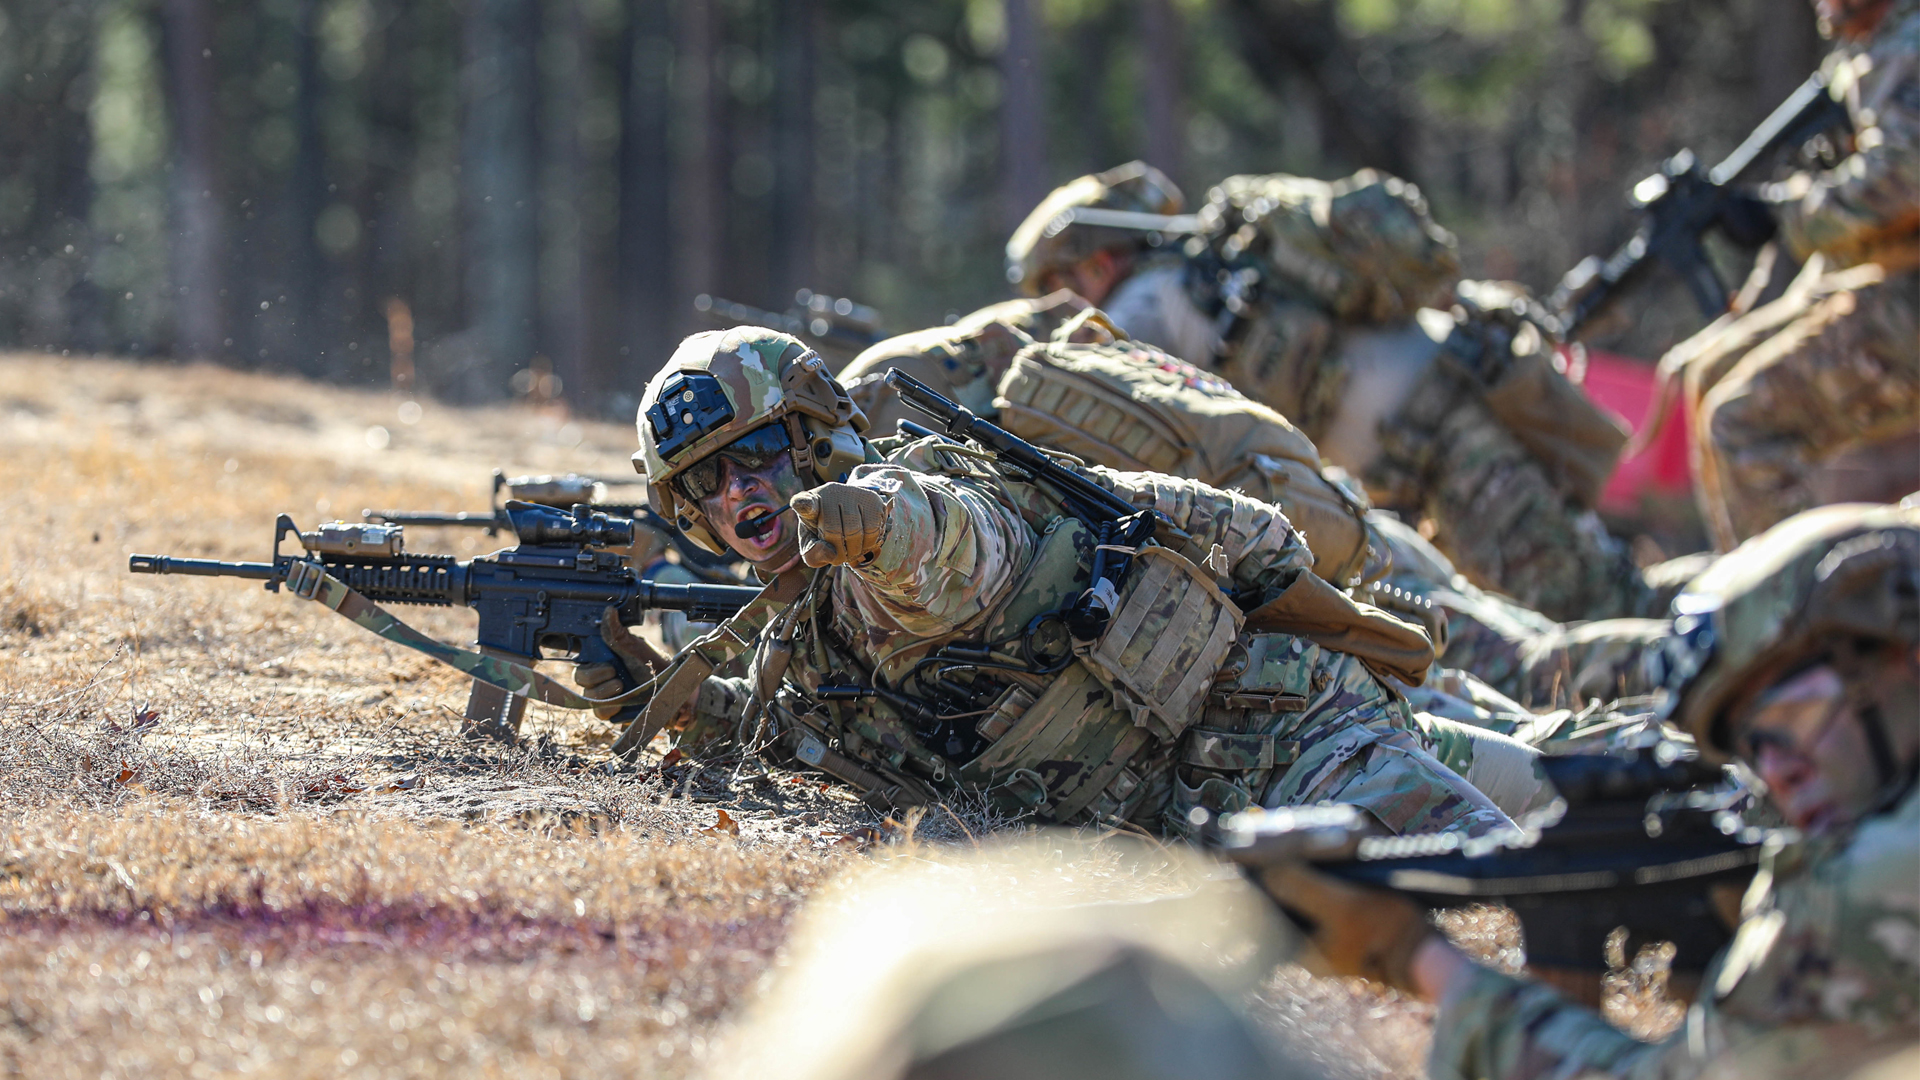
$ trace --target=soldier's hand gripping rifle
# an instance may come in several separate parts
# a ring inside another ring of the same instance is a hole
[[[366,508],[362,512],[363,520],[383,524],[483,528],[490,537],[513,527],[512,517],[502,505],[502,497],[562,509],[584,504],[596,512],[633,520],[636,529],[647,529],[670,543],[677,551],[682,565],[703,579],[717,583],[730,583],[740,578],[734,571],[742,561],[732,555],[717,555],[700,548],[643,502],[596,501],[596,494],[601,486],[644,483],[640,478],[605,478],[569,474],[507,477],[501,470],[494,470],[489,512],[440,512]]]
[[[597,549],[631,545],[634,523],[576,506],[572,512],[513,500],[504,506],[519,546],[464,561],[448,555],[406,553],[401,525],[332,522],[305,533],[284,513],[276,521],[271,562],[236,562],[137,554],[128,558],[131,573],[236,577],[262,581],[270,592],[282,588],[322,603],[379,636],[417,650],[473,676],[478,696],[489,686],[503,705],[532,698],[565,708],[587,709],[603,703],[584,698],[530,666],[542,659],[621,664],[600,633],[605,609],[615,607],[623,624],[637,623],[649,609],[681,611],[699,621],[717,621],[733,614],[760,592],[752,586],[658,583],[640,578],[617,554]],[[478,653],[436,641],[381,609],[380,603],[469,607],[478,614]],[[282,551],[288,536],[296,537],[302,550]],[[623,711],[615,720],[631,719],[638,707]]]
[[[1529,964],[1580,971],[1605,971],[1605,941],[1617,927],[1627,928],[1629,958],[1639,943],[1669,941],[1675,945],[1674,972],[1697,974],[1731,935],[1712,893],[1743,888],[1753,876],[1770,833],[1743,824],[1732,808],[1744,797],[1721,770],[1688,760],[1662,760],[1657,746],[1631,758],[1591,755],[1548,757],[1541,762],[1561,796],[1565,812],[1545,827],[1509,829],[1470,839],[1454,834],[1396,837],[1378,835],[1365,814],[1350,806],[1243,812],[1226,818],[1215,835],[1227,858],[1253,871],[1288,861],[1310,862],[1315,870],[1350,882],[1395,891],[1430,909],[1498,902],[1516,911],[1523,928]]]
[[[1767,206],[1737,186],[1781,148],[1799,147],[1825,132],[1850,126],[1845,106],[1829,92],[1827,74],[1818,71],[1792,93],[1733,152],[1712,169],[1704,169],[1690,150],[1681,150],[1633,188],[1629,203],[1641,216],[1634,235],[1604,260],[1592,255],[1568,271],[1549,301],[1558,314],[1561,333],[1568,341],[1654,265],[1665,265],[1683,279],[1704,315],[1711,320],[1727,310],[1730,295],[1710,262],[1702,242],[1705,235],[1716,228],[1741,247],[1756,248],[1771,238],[1775,226]]]

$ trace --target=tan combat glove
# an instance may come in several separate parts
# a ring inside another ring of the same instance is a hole
[[[1409,993],[1417,992],[1411,977],[1411,961],[1418,947],[1433,932],[1421,908],[1399,894],[1344,882],[1300,862],[1285,862],[1262,870],[1259,883],[1286,909],[1315,923],[1309,939],[1317,955],[1306,958],[1305,965],[1313,973],[1365,977]]]
[[[596,699],[613,697],[640,684],[666,665],[668,660],[642,638],[630,632],[619,620],[617,609],[610,606],[604,611],[600,630],[603,638],[620,659],[626,670],[622,672],[618,666],[606,663],[577,665],[572,678],[585,696]],[[603,721],[611,721],[627,704],[597,706],[592,712]]]
[[[819,567],[837,563],[861,566],[871,563],[885,542],[892,504],[885,494],[872,489],[843,483],[827,483],[792,496],[791,504],[800,525],[799,538],[802,559],[809,566]]]

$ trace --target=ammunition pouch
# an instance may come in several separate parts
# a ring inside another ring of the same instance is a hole
[[[1159,546],[1146,546],[1136,552],[1119,609],[1101,638],[1080,652],[1081,658],[1098,671],[1136,723],[1167,743],[1176,739],[1195,721],[1215,675],[1238,636],[1245,617],[1205,572],[1187,559]]]
[[[1132,764],[1159,745],[1174,743],[1201,715],[1215,674],[1236,642],[1242,619],[1239,610],[1202,569],[1164,547],[1148,546],[1138,549],[1116,613],[1100,639],[1077,648],[1078,660],[1053,678],[1010,687],[975,728],[994,741],[959,773],[961,780],[984,786],[1004,809],[1064,822],[1088,814],[1103,818],[1126,818],[1146,793],[1142,769]],[[1076,520],[1062,519],[1044,532],[1029,575],[993,621],[998,626],[1023,625],[1032,617],[1033,598],[1057,602],[1085,583],[1086,528]]]
[[[1593,401],[1554,363],[1555,345],[1526,312],[1532,309],[1530,299],[1516,287],[1498,282],[1462,282],[1458,287],[1462,305],[1455,313],[1456,325],[1440,352],[1448,366],[1467,381],[1499,423],[1538,461],[1563,494],[1582,508],[1593,508],[1632,434],[1623,420]]]
[[[1560,490],[1582,508],[1594,508],[1631,434],[1619,417],[1595,403],[1550,363],[1545,352],[1514,357],[1503,376],[1483,393],[1484,403],[1503,426],[1541,463]]]

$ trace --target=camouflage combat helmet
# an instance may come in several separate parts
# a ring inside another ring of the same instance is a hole
[[[641,449],[632,456],[637,471],[647,476],[651,504],[699,546],[719,554],[725,547],[709,528],[702,511],[671,482],[685,470],[748,433],[775,424],[788,434],[796,472],[823,482],[845,479],[853,467],[865,461],[865,416],[831,374],[818,354],[790,335],[762,327],[746,326],[688,336],[649,384],[639,406],[636,422]]]
[[[1783,673],[1840,649],[1894,645],[1911,654],[1920,643],[1920,507],[1844,504],[1824,507],[1794,516],[1719,559],[1674,601],[1675,633],[1660,658],[1660,677],[1669,692],[1670,721],[1694,735],[1703,754],[1718,760],[1732,753],[1737,733],[1728,729],[1733,708],[1777,680],[1760,677],[1766,673]]]
[[[1128,211],[1161,215],[1179,214],[1185,201],[1177,186],[1161,171],[1138,160],[1095,174],[1081,177],[1052,191],[1016,229],[1006,248],[1008,281],[1030,297],[1039,295],[1041,278],[1050,270],[1066,268],[1103,249],[1138,244],[1141,232],[1060,220],[1066,211],[1082,208]]]

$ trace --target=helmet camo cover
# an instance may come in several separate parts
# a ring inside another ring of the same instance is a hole
[[[832,461],[837,469],[858,458],[866,419],[814,350],[790,335],[764,327],[743,326],[694,334],[684,340],[646,388],[635,419],[640,448],[632,457],[637,471],[647,476],[651,504],[704,548],[721,551],[719,541],[707,533],[702,513],[679,497],[670,482],[682,472],[742,436],[769,424],[784,423],[795,444],[796,468]]]
[[[1729,707],[1803,660],[1848,638],[1887,641],[1910,650],[1920,645],[1920,507],[1844,503],[1797,514],[1719,559],[1674,601],[1675,632],[1655,660],[1657,676],[1668,692],[1670,721],[1693,734],[1703,750],[1725,754],[1730,746],[1723,718]]]
[[[1054,190],[1019,224],[1006,248],[1007,279],[1031,297],[1040,294],[1040,278],[1049,271],[1072,265],[1103,249],[1138,242],[1139,233],[1077,223],[1060,229],[1050,227],[1066,211],[1083,208],[1132,211],[1163,215],[1178,214],[1184,206],[1184,196],[1170,178],[1159,170],[1138,160],[1097,174],[1082,176]]]

